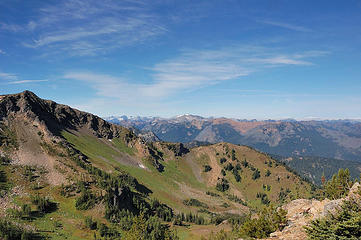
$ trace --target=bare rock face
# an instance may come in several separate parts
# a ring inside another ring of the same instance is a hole
[[[360,195],[361,191],[361,186],[357,181],[351,189],[347,197],[340,199],[335,200],[331,200],[327,199],[320,201],[314,199],[310,200],[306,199],[298,199],[291,202],[282,207],[288,211],[287,217],[288,221],[288,225],[283,230],[272,233],[268,239],[281,240],[303,240],[308,238],[304,230],[304,226],[305,226],[313,220],[323,217],[327,216],[329,214],[334,214],[340,210],[342,205],[343,201],[353,199],[356,203],[361,204],[361,199]]]
[[[9,121],[9,119],[22,118],[35,123],[44,127],[47,132],[51,135],[60,136],[60,132],[65,129],[77,129],[84,128],[91,131],[95,136],[110,139],[118,137],[124,128],[107,122],[99,117],[91,114],[74,109],[68,106],[64,105],[48,100],[44,100],[38,97],[33,93],[29,91],[24,91],[23,93],[2,96],[0,103],[0,121]]]
[[[356,200],[360,205],[361,201],[360,197],[361,191],[361,184],[357,182],[351,187],[350,191],[347,197],[345,198],[348,200]]]
[[[344,199],[336,199],[338,200],[334,200],[327,203],[325,203],[321,216],[321,217],[325,217],[330,214],[334,214],[341,210],[341,206]]]

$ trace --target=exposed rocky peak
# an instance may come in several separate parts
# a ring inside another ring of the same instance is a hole
[[[95,115],[74,109],[66,105],[58,104],[56,102],[48,100],[43,100],[30,91],[25,91],[18,94],[5,95],[0,102],[0,121],[4,121],[9,120],[9,118],[23,117],[28,120],[45,126],[53,135],[59,136],[61,130],[68,129],[78,129],[85,128],[93,132],[98,137],[102,137],[110,139],[114,137],[119,137],[124,128],[110,123]]]

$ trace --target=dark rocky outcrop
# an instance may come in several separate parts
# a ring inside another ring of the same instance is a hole
[[[115,137],[119,137],[124,128],[110,123],[95,115],[74,109],[66,105],[58,104],[56,102],[48,100],[43,100],[30,91],[25,91],[18,94],[5,95],[0,102],[0,121],[8,121],[16,117],[23,117],[28,120],[42,125],[52,134],[59,137],[62,130],[71,129],[75,130],[85,128],[98,137],[110,139]]]

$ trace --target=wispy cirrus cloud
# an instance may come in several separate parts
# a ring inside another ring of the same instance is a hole
[[[0,79],[7,80],[16,80],[17,78],[17,76],[15,74],[3,72],[0,72]]]
[[[3,30],[11,32],[17,32],[22,31],[25,29],[21,26],[16,24],[12,24],[1,22],[0,23],[0,30]]]
[[[282,28],[295,31],[304,32],[312,32],[312,30],[308,28],[301,26],[288,23],[281,22],[268,20],[258,20],[257,22]]]
[[[179,56],[158,63],[151,67],[146,68],[150,73],[149,75],[150,81],[141,84],[135,83],[130,79],[103,74],[79,71],[65,73],[64,78],[86,82],[94,89],[99,96],[116,98],[127,101],[134,101],[135,98],[147,99],[151,101],[158,99],[163,99],[167,97],[205,87],[229,80],[240,79],[255,72],[263,70],[270,67],[297,66],[305,66],[314,65],[310,58],[323,56],[327,52],[319,51],[308,51],[292,54],[280,54],[278,50],[271,49],[263,47],[247,46],[234,46],[229,48],[194,50],[183,50]]]
[[[40,79],[42,80],[36,79],[19,79],[19,78],[16,74],[3,72],[0,72],[0,81],[6,84],[24,84],[35,83],[44,82],[48,82],[48,80],[46,79]]]
[[[280,55],[281,56],[276,56],[268,58],[262,58],[250,59],[250,61],[262,63],[266,65],[307,65],[312,65],[312,63],[308,61],[302,60],[296,59],[298,58],[288,56]]]
[[[15,81],[11,81],[7,83],[12,84],[21,84],[32,83],[47,82],[49,81],[47,80],[17,80]]]
[[[151,10],[152,6],[141,1],[117,1],[75,0],[68,0],[66,1],[61,1],[56,5],[47,6],[39,10],[39,16],[31,21],[26,25],[26,29],[32,31],[34,35],[31,40],[23,43],[23,45],[30,48],[43,49],[49,54],[54,53],[64,52],[70,55],[94,55],[104,53],[110,50],[142,42],[166,32],[166,28]]]

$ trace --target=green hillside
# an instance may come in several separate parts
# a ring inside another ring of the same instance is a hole
[[[274,160],[252,148],[225,143],[203,146],[187,149],[183,144],[162,142],[148,143],[128,129],[110,124],[95,116],[49,101],[40,99],[30,92],[26,92],[16,95],[9,95],[0,101],[1,130],[0,135],[1,142],[0,149],[2,163],[0,174],[2,200],[0,213],[5,219],[0,225],[8,236],[20,236],[24,239],[115,239],[121,237],[128,239],[144,234],[146,239],[182,239],[198,239],[202,236],[208,236],[212,231],[231,230],[231,221],[238,221],[245,215],[270,204],[277,205],[300,197],[305,198],[311,197],[312,186]]]
[[[319,157],[311,156],[302,156],[282,157],[274,155],[270,155],[273,157],[284,163],[288,166],[296,171],[303,177],[308,179],[315,184],[321,185],[321,177],[324,175],[327,180],[331,179],[334,173],[335,173],[341,168],[346,168],[350,170],[350,174],[353,179],[355,179],[359,177],[361,173],[361,162],[350,161],[335,159]]]

